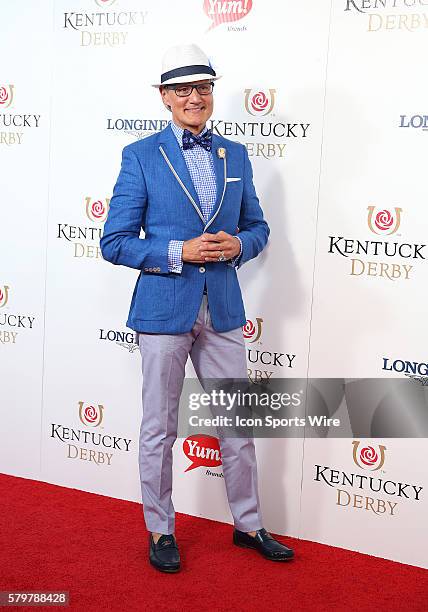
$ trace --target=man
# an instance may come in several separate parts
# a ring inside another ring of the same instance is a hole
[[[242,331],[246,319],[236,269],[259,254],[267,243],[269,231],[253,186],[251,166],[245,146],[210,133],[205,124],[213,113],[213,86],[218,78],[207,57],[197,45],[181,45],[170,49],[164,56],[161,82],[157,84],[164,104],[172,112],[172,122],[161,132],[127,146],[123,149],[122,166],[113,193],[101,243],[103,257],[108,261],[141,270],[132,297],[127,325],[137,332],[142,359],[143,381],[143,416],[140,433],[139,465],[145,522],[150,534],[149,560],[160,571],[175,572],[180,569],[180,558],[175,535],[175,516],[172,501],[172,447],[177,435],[178,407],[189,353],[199,379],[247,378],[246,354]],[[255,549],[271,560],[288,560],[294,556],[291,550],[275,540],[263,529],[258,497],[256,457],[253,438],[224,437],[219,440],[228,500],[234,520],[233,542],[237,545]],[[146,237],[139,238],[142,227]]]

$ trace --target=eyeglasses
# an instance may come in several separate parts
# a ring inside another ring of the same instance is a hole
[[[199,95],[208,95],[212,93],[214,85],[215,83],[211,82],[207,83],[192,85],[168,85],[167,88],[175,91],[176,95],[180,97],[186,97],[190,96],[194,89],[196,89]]]

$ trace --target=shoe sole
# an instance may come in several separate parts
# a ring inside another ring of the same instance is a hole
[[[153,562],[149,559],[149,561],[152,566],[153,567],[159,571],[166,573],[176,573],[180,571],[181,567],[179,566],[176,568],[163,568],[160,566],[159,566]]]
[[[288,557],[278,558],[268,556],[261,552],[256,548],[251,546],[249,546],[243,543],[239,543],[234,540],[233,541],[234,545],[244,548],[256,551],[257,552],[262,556],[268,560],[280,562],[290,561],[294,559],[294,554],[292,557]]]

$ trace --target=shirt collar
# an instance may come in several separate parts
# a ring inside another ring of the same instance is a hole
[[[171,128],[181,148],[182,148],[182,139],[184,131],[184,129],[178,126],[171,119],[170,124]],[[208,129],[206,125],[203,129],[198,135],[199,136],[203,135]]]

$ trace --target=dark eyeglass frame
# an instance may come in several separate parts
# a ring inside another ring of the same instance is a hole
[[[213,92],[214,82],[208,82],[210,83],[205,83],[193,85],[189,84],[190,85],[183,85],[179,84],[167,85],[166,88],[175,91],[175,94],[179,97],[189,97],[192,93],[195,88],[200,96],[209,95]],[[190,88],[190,92],[187,94],[179,94],[176,89],[185,88]],[[210,92],[202,93],[199,88],[208,86],[206,85],[210,85]]]

